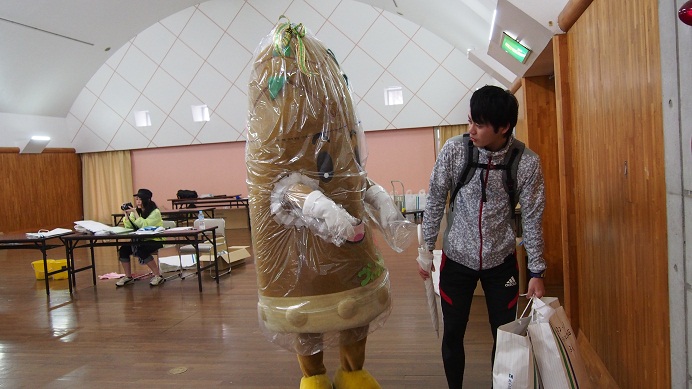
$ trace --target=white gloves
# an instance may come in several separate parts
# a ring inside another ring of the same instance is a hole
[[[364,199],[368,215],[382,232],[383,236],[390,247],[397,252],[402,252],[409,244],[415,233],[415,224],[405,219],[403,215],[384,188],[379,185],[374,184],[366,190]]]
[[[318,229],[323,230],[324,234],[319,234],[323,239],[332,241],[337,245],[341,245],[344,241],[354,237],[355,233],[354,226],[360,222],[358,219],[352,216],[343,208],[319,191],[313,191],[307,197],[303,206],[303,214],[323,221],[326,226],[326,231],[322,228]]]
[[[401,210],[398,209],[385,189],[379,185],[372,185],[365,193],[365,202],[371,205],[375,214],[375,216],[382,229],[388,228],[393,222],[400,222],[404,220]]]

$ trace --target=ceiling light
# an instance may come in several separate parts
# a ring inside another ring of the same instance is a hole
[[[388,87],[384,89],[384,95],[385,105],[389,106],[392,105],[403,105],[403,91],[401,86],[394,86],[392,87]]]
[[[28,154],[41,153],[49,142],[51,138],[47,136],[32,136],[28,143],[26,145],[21,151],[21,153]]]
[[[135,121],[135,125],[138,127],[145,127],[150,126],[152,125],[149,111],[135,111],[134,114]]]
[[[207,105],[192,105],[191,108],[193,120],[195,122],[205,122],[210,121],[210,114]]]

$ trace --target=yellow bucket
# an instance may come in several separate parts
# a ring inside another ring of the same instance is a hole
[[[37,260],[39,261],[34,261],[32,262],[32,266],[35,272],[35,275],[37,280],[41,280],[45,279],[45,276],[43,264],[43,260]],[[52,260],[48,260],[46,261],[50,261]],[[50,262],[47,263],[50,264]]]
[[[56,260],[51,260],[54,262],[49,262],[48,265],[49,272],[57,271],[62,269],[66,269],[67,267],[67,260],[65,259],[60,259]],[[68,277],[68,272],[66,271],[64,272],[59,273],[52,275],[52,276],[54,280],[65,279],[69,278]]]
[[[48,272],[51,272],[67,268],[67,260],[65,259],[56,260],[50,259],[46,259],[47,264]],[[37,280],[45,280],[45,275],[43,265],[43,260],[32,261],[32,266],[35,272],[35,276]],[[68,272],[63,272],[56,274],[52,275],[52,278],[56,280],[61,279],[68,279]]]

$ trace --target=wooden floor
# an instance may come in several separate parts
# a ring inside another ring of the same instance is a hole
[[[90,272],[78,273],[75,296],[69,297],[67,280],[51,280],[51,297],[46,297],[43,281],[36,281],[30,262],[41,258],[38,251],[20,250],[0,251],[0,388],[121,388],[125,387],[180,388],[232,387],[237,388],[298,388],[301,374],[294,355],[268,342],[259,330],[256,311],[257,294],[255,268],[250,258],[245,265],[234,268],[231,276],[225,276],[217,286],[207,273],[203,278],[203,293],[199,292],[196,278],[170,280],[160,287],[150,287],[145,280],[116,290],[115,280],[97,280],[97,285],[92,285]],[[432,329],[422,281],[417,274],[416,252],[413,246],[400,255],[380,243],[392,280],[393,310],[385,326],[369,336],[366,367],[385,388],[413,389],[446,387],[440,352],[440,341]],[[477,295],[466,337],[467,361],[465,383],[467,388],[488,388],[491,383],[490,349],[492,344],[483,297]],[[97,275],[113,272],[121,273],[114,248],[97,249]],[[231,245],[248,245],[250,241],[248,230],[229,230],[227,236]],[[330,349],[325,355],[328,374],[333,375],[338,366],[336,351]],[[65,258],[64,250],[60,248],[49,251],[49,258]],[[78,252],[77,265],[87,263],[86,252]]]

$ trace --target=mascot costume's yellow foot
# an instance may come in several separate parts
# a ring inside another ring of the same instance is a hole
[[[381,389],[381,387],[372,375],[365,370],[358,370],[349,372],[339,369],[336,374],[334,380],[334,389]]]
[[[309,377],[303,377],[300,382],[300,389],[333,389],[332,384],[329,378],[326,374],[322,374]]]

